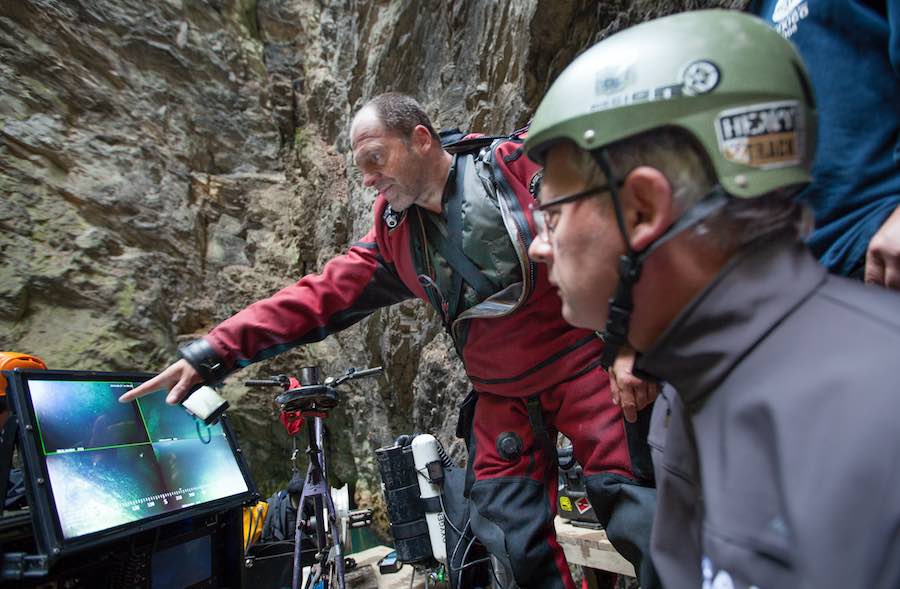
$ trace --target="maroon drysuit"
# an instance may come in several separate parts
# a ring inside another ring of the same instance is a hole
[[[599,366],[602,344],[592,332],[573,328],[562,319],[559,296],[547,280],[545,268],[530,261],[526,253],[535,231],[528,205],[534,200],[528,188],[539,168],[522,155],[520,141],[499,141],[479,154],[455,155],[448,185],[458,178],[464,211],[473,216],[483,203],[493,204],[515,251],[521,276],[491,296],[449,318],[444,299],[427,290],[436,287],[423,211],[415,206],[398,215],[380,196],[374,205],[374,228],[344,254],[329,261],[320,275],[310,275],[225,320],[205,337],[229,371],[253,363],[295,346],[317,341],[362,319],[376,309],[414,297],[431,302],[442,315],[477,393],[472,433],[468,438],[475,479],[468,493],[473,503],[472,530],[491,552],[512,570],[518,585],[532,587],[574,587],[553,529],[557,496],[556,458],[535,435],[526,407],[526,399],[539,395],[543,420],[551,440],[555,442],[557,429],[569,438],[586,475],[589,497],[615,545],[643,572],[645,589],[655,584],[647,553],[654,491],[632,466],[635,444],[631,453],[621,412],[612,404],[607,375]],[[496,442],[502,432],[514,432],[521,442],[519,455],[502,457]],[[464,232],[463,239],[478,240],[477,230]],[[458,174],[464,166],[468,177],[464,182]]]

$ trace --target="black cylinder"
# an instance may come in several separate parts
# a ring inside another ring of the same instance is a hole
[[[408,563],[427,561],[433,558],[424,509],[421,502],[411,445],[394,445],[375,450],[382,481],[384,496],[398,560]]]
[[[302,386],[321,384],[321,372],[319,366],[307,366],[305,367],[301,367],[299,371],[299,381]]]

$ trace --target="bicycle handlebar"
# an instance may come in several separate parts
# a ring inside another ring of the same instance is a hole
[[[244,386],[253,387],[271,387],[275,386],[282,387],[290,382],[289,378],[283,374],[278,374],[270,378],[253,378],[244,381]]]
[[[250,387],[273,386],[281,386],[282,384],[280,380],[274,379],[252,379],[244,381],[244,385]]]
[[[338,386],[347,381],[374,376],[383,372],[382,366],[358,370],[351,368],[344,374],[338,377],[327,377],[322,384],[326,386],[334,387]],[[266,379],[251,379],[244,381],[244,385],[250,387],[276,386],[287,387],[290,382],[290,378],[285,375],[276,375]]]
[[[349,380],[353,380],[361,378],[365,378],[377,375],[383,372],[383,367],[379,366],[380,367],[375,367],[361,370],[357,370],[352,368],[347,371],[347,373],[339,377],[333,379],[331,383],[329,383],[329,379],[326,379],[326,384],[330,384],[330,386],[337,386]]]

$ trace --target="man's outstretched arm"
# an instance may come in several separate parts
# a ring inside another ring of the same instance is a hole
[[[153,379],[120,397],[120,401],[125,402],[165,387],[170,389],[166,402],[175,404],[187,397],[189,391],[197,384],[214,384],[221,381],[229,373],[297,346],[318,341],[357,322],[378,309],[412,297],[412,293],[400,279],[392,265],[383,258],[375,241],[374,230],[362,240],[352,245],[348,253],[337,257],[328,262],[320,275],[309,275],[266,299],[256,302],[220,324],[202,339],[191,343],[181,351],[182,359],[174,363]]]

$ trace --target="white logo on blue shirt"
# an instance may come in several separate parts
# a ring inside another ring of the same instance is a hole
[[[776,22],[783,20],[789,13],[795,9],[801,4],[805,2],[805,0],[779,0],[774,8],[772,16],[772,20]]]
[[[809,13],[809,8],[807,0],[778,0],[772,14],[772,21],[777,31],[785,38],[789,38],[797,32],[798,26],[801,21],[808,17]]]

